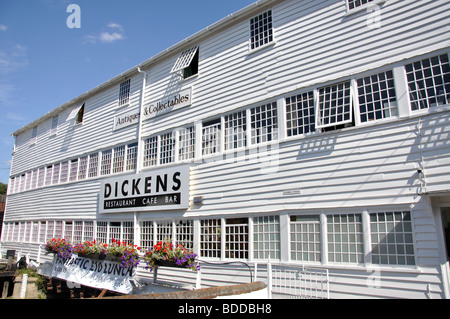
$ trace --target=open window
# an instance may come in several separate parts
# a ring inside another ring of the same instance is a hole
[[[83,121],[85,104],[83,102],[83,104],[73,109],[71,113],[69,115],[67,119],[67,120],[71,120],[73,119],[75,120],[75,124],[82,123]]]
[[[184,79],[185,79],[198,73],[199,57],[199,48],[200,47],[196,46],[182,52],[178,58],[171,71],[171,73],[177,73]]]

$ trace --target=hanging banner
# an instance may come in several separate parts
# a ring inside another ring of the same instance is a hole
[[[107,260],[98,260],[81,257],[73,254],[72,257],[65,260],[56,255],[54,258],[53,267],[51,276],[57,278],[97,289],[105,289],[125,294],[131,294],[133,290],[131,282],[133,280],[135,273],[135,268],[121,268],[121,262],[115,262]]]
[[[159,169],[138,174],[125,175],[102,180],[100,187],[99,202],[99,213],[116,213],[142,211],[166,210],[185,209],[189,208],[189,165],[181,165],[163,169]]]

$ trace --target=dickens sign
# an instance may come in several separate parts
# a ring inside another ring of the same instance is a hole
[[[192,88],[188,88],[173,94],[164,98],[159,101],[150,104],[143,107],[143,109],[141,113],[143,117],[143,120],[149,119],[171,111],[191,105],[192,95]]]
[[[103,180],[100,187],[99,210],[100,213],[107,213],[162,210],[187,209],[189,206],[189,165],[180,166],[164,169],[159,169],[154,171],[150,171],[136,175],[129,175]]]

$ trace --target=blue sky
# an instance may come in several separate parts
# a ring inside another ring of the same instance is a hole
[[[14,143],[11,133],[43,115],[49,111],[144,61],[176,43],[232,13],[252,4],[256,0],[232,0],[222,1],[200,0],[126,0],[0,0],[0,182],[8,183],[11,155]],[[66,21],[73,11],[67,12],[67,8],[71,3],[80,6],[81,28],[68,28]]]

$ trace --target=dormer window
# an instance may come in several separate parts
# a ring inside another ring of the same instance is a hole
[[[182,52],[178,58],[171,71],[171,73],[179,73],[182,78],[185,79],[194,75],[198,73],[199,57],[199,48],[200,47],[196,46]]]

